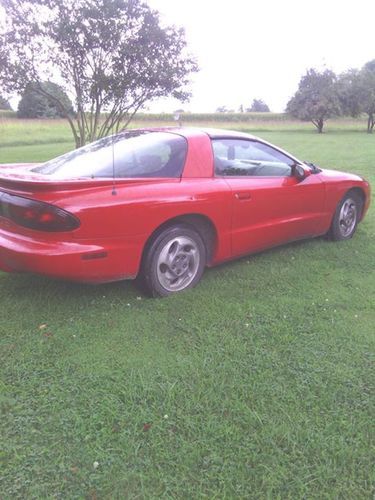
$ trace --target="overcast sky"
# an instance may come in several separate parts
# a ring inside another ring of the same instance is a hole
[[[172,100],[163,100],[151,105],[149,110],[170,112],[182,107],[186,110],[194,112],[212,112],[222,105],[238,110],[241,104],[248,108],[254,98],[262,98],[274,112],[283,111],[288,100],[296,90],[301,76],[311,67],[332,69],[337,73],[353,67],[360,67],[369,60],[375,59],[375,0],[225,0],[146,0],[151,7],[159,11],[163,24],[174,24],[185,28],[189,51],[196,56],[201,71],[194,75],[191,88],[193,96],[189,104],[182,104]]]
[[[341,72],[351,67],[360,67],[368,61],[375,58],[375,0],[232,0],[228,1],[212,0],[147,0],[148,4],[161,13],[163,23],[184,26],[189,49],[197,58],[201,71],[193,77],[193,99],[182,107],[190,111],[214,111],[219,106],[224,105],[237,110],[240,105],[249,106],[253,98],[262,98],[273,111],[283,111],[288,100],[294,94],[302,74],[310,67],[328,68]],[[181,106],[177,103],[166,100],[153,105],[150,109],[157,111],[171,111]]]

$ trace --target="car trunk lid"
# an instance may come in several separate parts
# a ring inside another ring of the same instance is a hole
[[[67,190],[82,189],[103,186],[112,186],[114,183],[123,185],[125,184],[146,183],[155,182],[155,178],[123,178],[119,179],[105,178],[88,178],[90,177],[75,178],[57,179],[47,175],[32,171],[32,169],[39,165],[38,163],[24,163],[22,164],[8,164],[0,165],[0,188],[9,191],[17,193],[24,193],[31,196],[35,193],[44,191],[59,192]]]

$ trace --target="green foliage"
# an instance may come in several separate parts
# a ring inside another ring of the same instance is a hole
[[[250,108],[246,110],[249,112],[270,112],[270,110],[268,106],[263,100],[259,99],[254,99]]]
[[[7,17],[6,31],[0,37],[0,63],[4,70],[0,76],[0,84],[7,90],[23,92],[29,83],[36,84],[35,91],[54,99],[68,120],[77,146],[103,136],[129,122],[137,111],[147,102],[160,97],[171,96],[184,101],[190,96],[187,88],[190,73],[197,71],[197,65],[194,59],[186,53],[186,43],[183,30],[173,26],[161,27],[158,13],[141,0],[38,0],[7,0],[4,6]],[[74,119],[59,98],[54,97],[39,84],[51,73],[63,84],[69,94],[74,96],[74,103],[77,113]],[[106,111],[106,120],[100,120]]]
[[[287,104],[287,111],[293,116],[302,120],[311,121],[317,128],[319,133],[323,132],[324,123],[328,118],[339,115],[341,111],[336,89],[336,76],[332,71],[328,70],[321,72],[314,69],[309,69],[306,74],[301,78],[298,89],[296,93]]]
[[[10,103],[3,97],[0,94],[0,110],[12,110]]]
[[[359,116],[362,110],[361,109],[359,94],[359,77],[360,73],[357,69],[352,69],[345,72],[338,77],[336,84],[336,89],[340,103],[340,105],[343,115],[349,115],[353,117]]]
[[[65,112],[69,112],[70,116],[74,114],[72,103],[67,95],[64,91],[61,86],[51,82],[44,82],[40,84],[31,83],[27,85],[18,106],[17,116],[20,118],[60,118],[65,116]],[[39,85],[44,92],[43,94],[38,91]]]
[[[218,108],[217,106],[216,113],[228,113],[228,108],[225,106],[219,106]]]
[[[375,123],[375,60],[367,62],[362,69],[359,74],[358,82],[358,86],[359,104],[362,112],[366,113],[368,117],[367,128],[368,133],[372,133]]]
[[[364,65],[363,69],[370,72],[375,73],[375,59],[370,61],[369,61]]]
[[[367,132],[372,133],[375,123],[375,60],[366,63],[361,70],[351,70],[341,75],[338,80],[337,85],[338,94],[343,112],[352,116],[357,116],[361,113],[365,113],[368,117],[367,124]]]
[[[248,123],[260,121],[265,122],[272,121],[283,122],[291,117],[284,113],[266,113],[268,114],[261,113],[237,112],[239,113],[218,111],[215,113],[180,113],[180,118],[183,123],[206,122],[235,122]],[[136,121],[158,121],[167,122],[174,120],[174,115],[169,113],[138,113],[136,117]]]

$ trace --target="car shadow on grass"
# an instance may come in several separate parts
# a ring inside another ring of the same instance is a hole
[[[68,295],[70,299],[75,298],[80,298],[83,296],[94,298],[105,295],[107,293],[121,294],[124,299],[136,297],[141,292],[134,286],[133,281],[120,281],[101,284],[90,284],[66,281],[29,273],[4,273],[0,275],[0,287],[3,286],[6,290],[7,295],[13,295],[15,298],[25,296],[45,295],[47,297],[51,295],[60,295],[62,299]]]
[[[89,284],[66,281],[28,273],[0,273],[0,289],[3,287],[7,297],[24,298],[36,296],[40,298],[54,296],[67,297],[71,300],[85,298],[91,300],[108,295],[119,298],[123,301],[130,301],[139,298],[150,298],[137,280],[125,280],[101,284]],[[271,263],[275,260],[281,264],[296,260],[329,257],[333,249],[356,242],[358,249],[366,247],[370,242],[371,238],[367,231],[358,230],[362,233],[352,240],[344,242],[333,242],[323,236],[311,239],[300,240],[277,246],[222,263],[211,268],[206,269],[202,279],[204,284],[205,276],[210,281],[221,273],[236,273],[239,267],[249,263],[262,265]]]

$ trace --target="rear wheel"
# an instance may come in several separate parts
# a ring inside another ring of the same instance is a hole
[[[195,286],[201,278],[206,264],[206,247],[200,235],[189,225],[182,224],[167,228],[157,236],[155,238],[147,250],[142,264],[141,275],[142,283],[147,292],[154,296],[166,296]]]
[[[329,234],[332,239],[337,241],[350,239],[354,235],[362,209],[363,202],[360,196],[357,193],[353,192],[345,195],[337,207],[335,213],[330,230]]]

